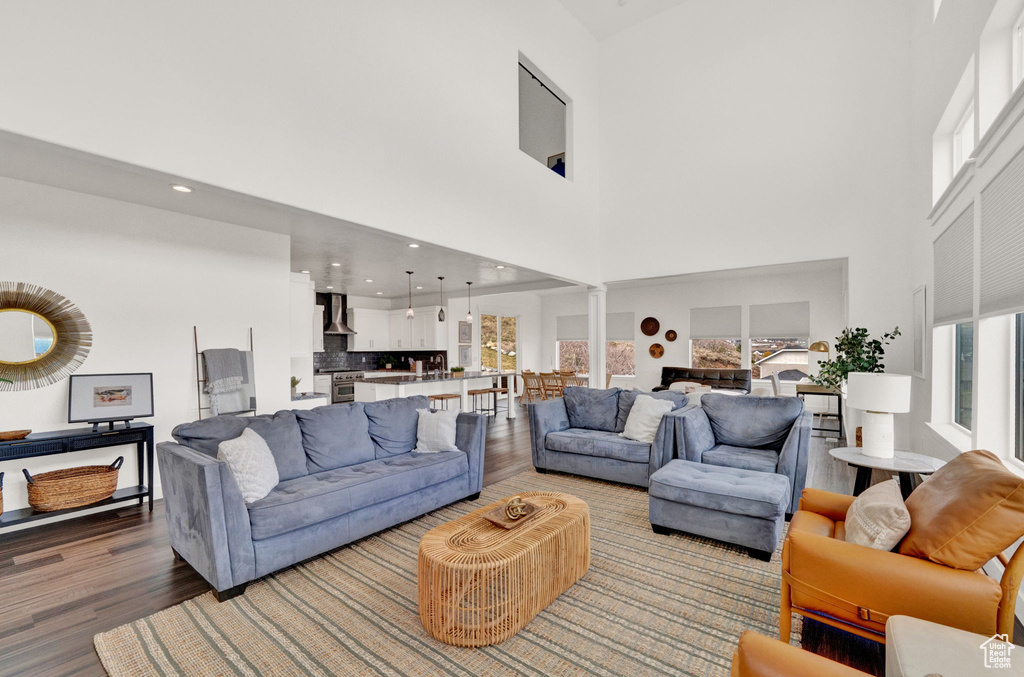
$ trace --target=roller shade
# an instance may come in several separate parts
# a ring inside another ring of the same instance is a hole
[[[741,306],[726,306],[724,307],[694,308],[690,309],[690,339],[722,338],[727,339],[737,339],[741,337]]]
[[[808,338],[810,334],[810,318],[809,301],[753,305],[749,307],[749,333],[751,337],[760,338]]]
[[[1005,314],[1024,310],[1024,154],[1018,153],[982,192],[981,203],[980,284],[980,314],[985,315]]]
[[[935,325],[955,323],[970,319],[973,315],[973,238],[974,212],[973,203],[934,241],[934,269],[935,282],[934,321]]]
[[[574,315],[556,317],[556,324],[557,340],[589,340],[589,324],[587,315]],[[608,341],[634,340],[635,336],[634,324],[634,313],[611,313],[606,316],[606,337]]]
[[[561,341],[566,340],[588,340],[588,333],[589,331],[587,315],[574,315],[572,316],[560,316],[556,318],[556,322],[557,340]]]

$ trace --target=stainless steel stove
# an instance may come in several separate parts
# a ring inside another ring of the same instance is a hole
[[[364,372],[360,371],[341,371],[332,373],[332,403],[338,403],[351,402],[355,401],[354,385],[356,381],[364,378]]]

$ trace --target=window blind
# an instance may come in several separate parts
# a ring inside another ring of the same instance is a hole
[[[634,318],[634,313],[628,312],[623,313],[608,313],[606,321],[606,337],[608,341],[631,341],[635,339]]]
[[[741,306],[726,306],[724,307],[694,308],[690,309],[690,339],[697,339],[721,338],[726,339],[738,339],[741,335]]]
[[[560,341],[571,340],[588,340],[589,336],[588,315],[574,315],[572,316],[560,316],[556,318],[556,330],[557,334],[556,339]]]
[[[935,279],[934,314],[935,325],[955,323],[970,319],[973,315],[973,241],[974,211],[972,202],[934,242],[934,275]]]
[[[808,338],[810,334],[810,318],[809,301],[798,302],[751,305],[749,309],[749,333],[751,337],[760,338]]]
[[[1024,153],[1018,153],[981,193],[980,290],[980,314],[985,315],[1005,314],[1024,310]]]

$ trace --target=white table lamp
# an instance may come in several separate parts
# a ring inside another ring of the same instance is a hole
[[[912,379],[909,375],[878,373],[863,373],[856,372],[848,374],[847,391],[847,406],[865,411],[863,425],[861,454],[881,458],[892,458],[894,454],[894,413],[905,413],[910,412]]]

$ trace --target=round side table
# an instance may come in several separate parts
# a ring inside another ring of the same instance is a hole
[[[829,450],[829,455],[858,469],[852,495],[857,496],[870,486],[872,470],[877,469],[898,473],[901,492],[905,501],[913,490],[921,483],[920,475],[930,475],[943,466],[945,462],[932,457],[905,451],[896,450],[892,458],[881,458],[864,455],[857,447],[837,447]]]

